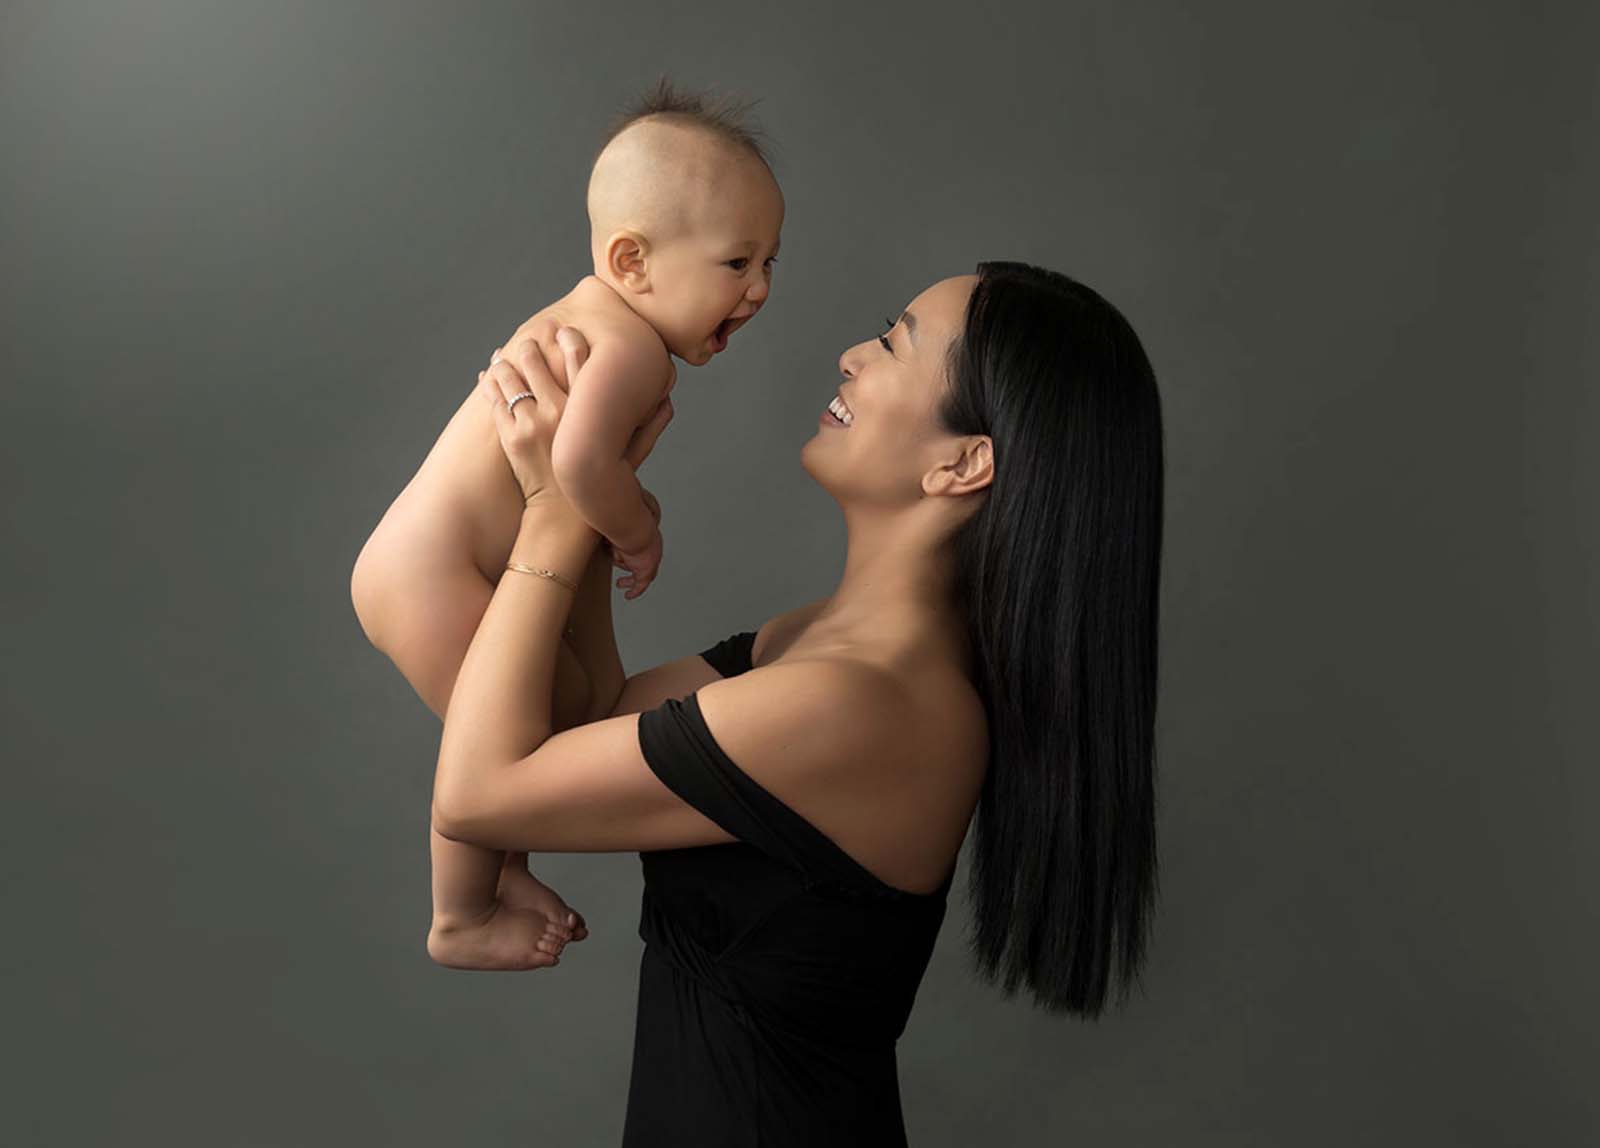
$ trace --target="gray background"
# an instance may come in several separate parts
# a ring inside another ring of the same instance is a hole
[[[1095,1026],[1046,1016],[969,979],[963,878],[900,1051],[906,1122],[916,1145],[1573,1145],[1594,1129],[1596,1041],[1596,591],[1597,19],[1593,5],[1099,2],[937,10],[925,4],[7,4],[0,19],[6,811],[6,1144],[242,1145],[616,1143],[631,1051],[640,883],[635,855],[545,855],[534,866],[588,915],[594,934],[553,973],[466,976],[429,963],[426,810],[438,725],[356,627],[347,581],[359,545],[509,330],[586,270],[585,165],[611,112],[658,73],[759,96],[790,208],[771,306],[711,367],[682,373],[675,422],[643,474],[665,505],[666,562],[651,593],[616,610],[629,669],[690,652],[833,588],[845,542],[837,509],[796,461],[838,379],[836,357],[929,283],[987,258],[1029,258],[1085,279],[1125,310],[1162,380],[1169,453],[1160,736],[1163,891],[1146,996]]]

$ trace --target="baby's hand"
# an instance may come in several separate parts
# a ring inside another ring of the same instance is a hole
[[[625,600],[631,600],[641,595],[655,578],[662,558],[663,548],[663,538],[658,524],[649,542],[643,549],[632,552],[623,551],[612,543],[614,565],[629,571],[628,575],[618,580],[616,585],[625,590]]]

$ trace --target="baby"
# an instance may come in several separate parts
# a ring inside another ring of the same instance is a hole
[[[641,595],[656,576],[662,557],[662,535],[624,452],[632,433],[652,416],[676,383],[674,356],[695,366],[707,363],[766,301],[784,213],[782,192],[759,149],[746,134],[685,112],[651,110],[675,104],[670,96],[629,117],[604,146],[594,163],[588,189],[593,274],[524,323],[522,330],[571,326],[582,332],[591,350],[579,383],[572,386],[551,449],[555,478],[572,507],[609,542],[615,564],[629,571],[618,583],[629,600]]]
[[[660,409],[677,378],[672,356],[703,366],[767,299],[785,207],[781,192],[754,138],[731,116],[663,85],[624,118],[596,156],[587,190],[594,273],[523,323],[512,338],[535,337],[552,365],[564,362],[553,336],[561,325],[579,329],[591,349],[580,377],[572,382],[551,449],[554,474],[570,504],[608,541],[612,561],[629,572],[619,583],[629,600],[645,592],[663,556],[657,504],[636,479],[627,450],[637,428],[658,431]],[[352,573],[352,598],[369,641],[388,655],[432,711],[442,718],[460,667],[517,534],[520,503],[489,412],[475,386],[366,543]],[[544,945],[587,935],[579,914],[576,930],[565,925],[569,908],[559,895],[528,872],[522,851],[498,857],[430,831],[435,913],[427,949],[436,962],[459,968],[515,968],[537,937],[506,934],[534,928]],[[551,720],[557,731],[602,715],[621,682],[594,681],[569,632],[558,651]],[[506,928],[481,927],[487,893],[518,913],[497,918]],[[587,574],[574,605],[574,614],[610,607],[594,600]]]

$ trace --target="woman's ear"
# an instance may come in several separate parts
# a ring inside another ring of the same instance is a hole
[[[604,250],[604,262],[614,281],[629,290],[640,294],[649,293],[650,287],[647,264],[648,242],[644,237],[636,232],[625,230],[614,233],[607,241]]]
[[[967,437],[962,443],[960,453],[953,461],[941,465],[924,476],[922,483],[924,494],[963,495],[981,490],[991,485],[994,470],[993,465],[992,441],[988,435]]]

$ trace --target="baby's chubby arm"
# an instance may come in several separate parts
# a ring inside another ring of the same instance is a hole
[[[648,546],[658,526],[646,503],[626,450],[634,431],[651,416],[668,392],[673,378],[672,361],[658,340],[638,338],[631,333],[609,332],[593,344],[576,386],[572,386],[552,443],[551,460],[555,477],[571,505],[598,531],[627,552]]]

